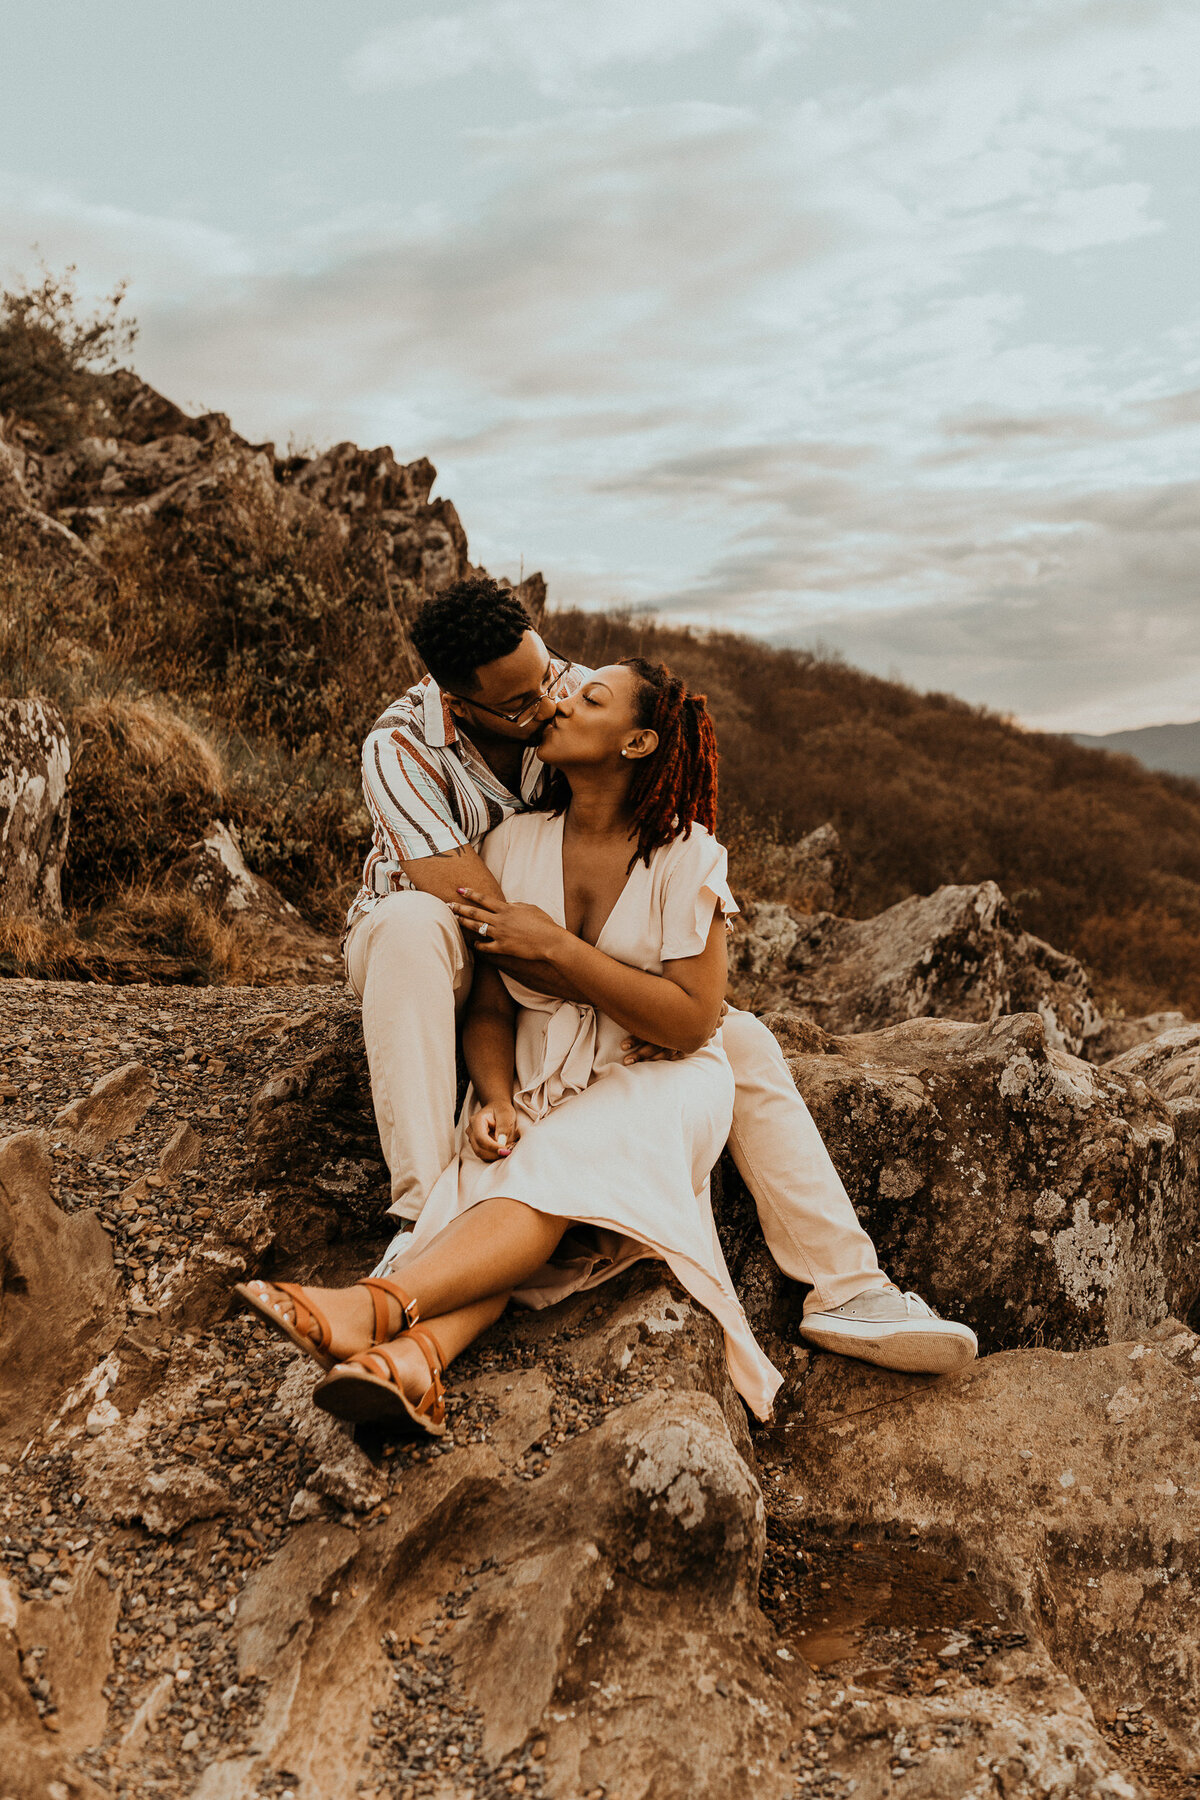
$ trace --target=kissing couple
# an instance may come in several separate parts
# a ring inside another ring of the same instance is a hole
[[[344,941],[349,982],[360,1000],[373,1100],[400,1230],[374,1274],[343,1290],[256,1281],[237,1288],[244,1301],[324,1369],[313,1399],[332,1415],[419,1435],[445,1432],[443,1377],[449,1364],[513,1302],[539,1308],[607,1280],[640,1258],[657,1257],[722,1327],[730,1377],[751,1412],[765,1420],[782,1378],[756,1341],[731,1280],[712,1219],[709,1176],[726,1143],[754,1199],[767,1245],[784,1273],[809,1286],[800,1332],[806,1342],[893,1368],[937,1374],[961,1367],[977,1354],[974,1334],[888,1281],[767,1026],[725,1003],[728,921],[737,910],[716,830],[717,744],[706,702],[663,666],[635,657],[591,671],[549,649],[516,594],[476,576],[425,602],[410,631],[429,673],[381,715],[363,747],[364,790],[375,831]],[[471,1084],[455,1119],[457,1031]]]

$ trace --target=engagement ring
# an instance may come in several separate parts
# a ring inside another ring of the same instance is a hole
[[[477,934],[479,938],[487,937],[489,929],[488,923],[484,921],[478,928]]]

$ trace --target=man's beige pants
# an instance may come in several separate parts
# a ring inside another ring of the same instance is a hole
[[[454,1156],[457,1022],[471,985],[473,959],[450,908],[434,896],[408,889],[381,898],[352,927],[345,946],[349,980],[362,1005],[363,1027],[379,1134],[390,1172],[393,1216],[415,1220],[439,1175]],[[812,1288],[805,1308],[832,1308],[887,1281],[806,1106],[796,1090],[781,1051],[771,1032],[755,1016],[730,1008],[722,1024],[722,1041],[737,1083],[729,1149],[755,1202],[767,1246],[783,1272]]]

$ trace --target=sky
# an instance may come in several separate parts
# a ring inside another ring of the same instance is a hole
[[[1042,728],[1099,732],[1200,717],[1200,7],[1154,0],[550,0],[204,0],[0,0],[0,283],[74,264],[89,295],[128,281],[140,373],[188,409],[225,411],[244,436],[308,450],[344,439],[432,459],[467,528],[472,557],[500,576],[543,569],[554,605],[625,606],[842,654],[860,667],[981,703]]]

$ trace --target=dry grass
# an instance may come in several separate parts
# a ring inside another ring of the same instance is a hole
[[[118,886],[155,879],[180,859],[228,798],[220,756],[206,737],[159,701],[112,696],[84,701],[71,709],[72,765],[72,818],[64,897],[76,908],[97,905]]]
[[[250,950],[236,931],[193,894],[132,887],[117,892],[96,912],[58,922],[0,913],[0,975],[45,979],[104,981],[157,980],[205,985],[255,982],[258,976]]]

